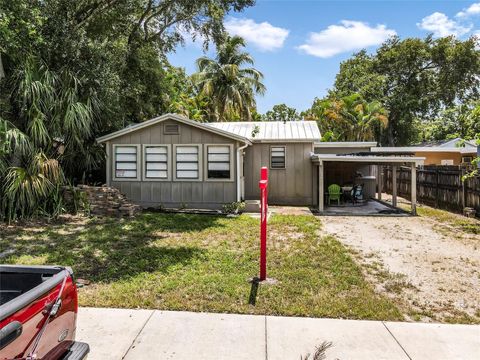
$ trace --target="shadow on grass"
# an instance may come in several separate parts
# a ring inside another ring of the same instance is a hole
[[[35,228],[24,227],[16,235],[10,234],[1,244],[2,249],[13,249],[15,253],[3,259],[8,263],[19,263],[54,264],[70,266],[74,269],[76,276],[95,282],[111,282],[129,278],[142,273],[168,273],[174,267],[181,267],[201,257],[205,250],[192,244],[178,245],[169,244],[166,240],[172,236],[181,236],[184,232],[192,235],[208,228],[225,226],[219,222],[220,217],[176,214],[161,214],[145,213],[134,219],[115,219],[111,218],[95,219],[83,224],[68,223],[64,224],[36,224]]]

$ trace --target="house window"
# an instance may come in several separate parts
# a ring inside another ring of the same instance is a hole
[[[470,164],[472,162],[473,158],[470,156],[465,156],[463,157],[462,158],[462,163]]]
[[[208,145],[207,148],[207,175],[208,179],[230,179],[231,175],[230,152],[230,145]]]
[[[199,146],[195,145],[190,145],[186,146],[176,146],[176,179],[199,179],[200,175],[199,168]]]
[[[137,153],[138,149],[137,146],[115,146],[115,178],[137,179]]]
[[[168,179],[168,146],[145,146],[145,179]]]
[[[450,166],[454,165],[454,160],[452,159],[445,159],[441,160],[441,165],[444,166]]]
[[[271,147],[270,158],[270,165],[271,169],[285,169],[285,160],[286,150],[285,146],[273,146],[275,147]]]
[[[177,124],[164,124],[164,134],[171,135],[178,135],[179,133],[179,125]]]

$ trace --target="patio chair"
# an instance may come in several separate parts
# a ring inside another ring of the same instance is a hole
[[[340,186],[336,184],[333,184],[328,187],[328,203],[330,206],[331,201],[337,201],[337,204],[340,205],[341,188]]]

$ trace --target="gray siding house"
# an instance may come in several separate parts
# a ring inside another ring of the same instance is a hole
[[[259,200],[259,183],[261,166],[269,167],[269,203],[273,205],[295,205],[316,207],[319,212],[328,214],[327,193],[329,184],[339,184],[347,188],[357,184],[363,184],[365,197],[368,201],[376,196],[379,201],[382,195],[382,173],[385,166],[393,167],[393,206],[397,205],[397,190],[396,175],[398,166],[411,166],[412,213],[416,213],[416,167],[424,163],[425,157],[416,157],[414,153],[406,155],[400,152],[383,152],[372,142],[320,142],[320,132],[315,121],[199,123],[178,115],[167,114],[98,138],[98,142],[104,144],[107,156],[106,167],[107,185],[117,188],[132,201],[144,207],[219,209],[224,204],[245,200]]]
[[[314,143],[319,141],[321,135],[315,121],[280,122],[255,122],[199,123],[178,115],[167,114],[101,137],[96,140],[105,145],[107,158],[106,173],[107,185],[117,188],[131,200],[145,207],[159,206],[216,209],[227,203],[259,198],[258,182],[262,165],[269,167],[269,200],[270,204],[315,205],[317,184],[311,157],[314,151]]]

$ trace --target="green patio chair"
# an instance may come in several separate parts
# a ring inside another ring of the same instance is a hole
[[[341,188],[340,186],[336,184],[333,184],[328,187],[328,203],[330,206],[331,201],[337,201],[337,204],[340,205]]]

